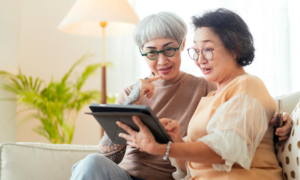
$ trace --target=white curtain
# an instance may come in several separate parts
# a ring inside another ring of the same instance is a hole
[[[300,15],[299,10],[300,0],[294,0],[212,0],[208,1],[204,0],[155,0],[149,1],[133,0],[129,0],[141,20],[148,15],[164,11],[169,11],[177,13],[188,24],[189,30],[187,37],[187,41],[186,48],[193,46],[193,37],[194,33],[190,24],[192,16],[200,14],[208,10],[214,10],[223,7],[237,12],[244,20],[248,25],[253,36],[256,50],[253,64],[245,68],[247,72],[257,76],[263,80],[272,96],[275,96],[296,91],[300,91],[300,81],[297,79],[300,78],[300,64],[297,53],[300,47],[299,43],[300,39],[300,23],[299,19]],[[200,71],[189,58],[186,51],[183,54],[181,70],[188,72],[197,76],[202,76]],[[148,75],[150,73],[144,59],[140,57],[137,62],[142,66],[137,66],[141,77]],[[138,52],[136,47],[136,54]]]

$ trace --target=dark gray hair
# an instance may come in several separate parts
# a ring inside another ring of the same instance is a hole
[[[134,40],[138,47],[142,47],[145,43],[154,39],[161,38],[170,38],[175,40],[179,43],[186,37],[187,31],[187,27],[185,23],[177,14],[169,12],[161,12],[159,13],[150,15],[143,19],[136,27],[133,34]]]
[[[244,66],[250,65],[253,62],[255,54],[254,55],[255,50],[254,45],[252,34],[251,34],[247,25],[240,16],[236,13],[232,11],[228,10],[224,8],[220,8],[215,11],[209,11],[205,13],[201,16],[192,16],[192,23],[196,30],[197,28],[206,27],[210,28],[214,33],[218,35],[223,44],[228,50],[232,50],[236,53],[237,57],[237,61],[239,65]]]

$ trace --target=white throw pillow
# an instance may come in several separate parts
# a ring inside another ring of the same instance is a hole
[[[281,167],[282,167],[283,173],[283,179],[286,180],[299,180],[300,178],[300,168],[299,164],[300,152],[300,100],[291,114],[291,116],[292,120],[293,118],[293,126],[291,130],[291,134],[289,138],[286,142],[282,143],[281,142],[281,146],[276,145],[275,152],[276,150],[278,160]]]

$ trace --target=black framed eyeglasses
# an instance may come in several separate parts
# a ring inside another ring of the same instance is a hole
[[[142,53],[141,48],[139,49],[142,56],[146,56],[149,60],[156,60],[158,56],[159,53],[163,53],[165,56],[169,57],[173,57],[175,54],[177,50],[179,50],[182,44],[182,40],[178,48],[169,47],[169,46],[165,48],[166,49],[160,51],[152,50],[153,49],[149,50],[148,51],[148,52],[144,54]]]

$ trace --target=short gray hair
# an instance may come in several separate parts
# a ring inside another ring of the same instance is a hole
[[[177,14],[169,12],[161,12],[159,13],[150,15],[143,19],[136,27],[133,34],[134,40],[138,47],[142,47],[145,43],[154,39],[161,38],[170,38],[175,40],[179,43],[186,37],[187,31],[187,26],[186,24]]]

